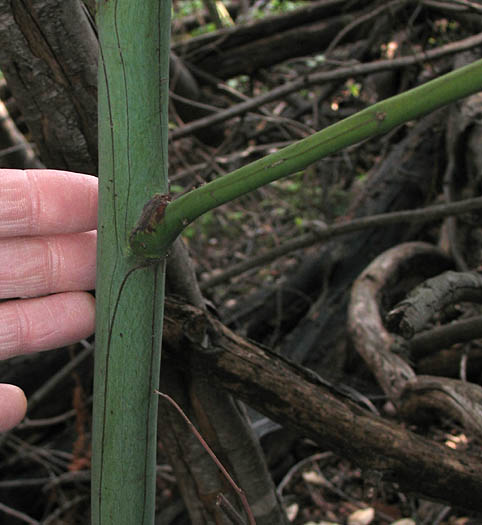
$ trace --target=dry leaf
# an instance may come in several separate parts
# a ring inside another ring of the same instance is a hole
[[[354,512],[349,516],[347,521],[348,525],[369,525],[373,520],[375,516],[375,510],[370,507],[368,508],[360,509]]]

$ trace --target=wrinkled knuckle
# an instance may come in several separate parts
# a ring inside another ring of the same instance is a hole
[[[12,301],[0,305],[0,359],[5,359],[25,352],[28,348],[28,344],[32,331],[31,322],[26,314],[21,301]]]

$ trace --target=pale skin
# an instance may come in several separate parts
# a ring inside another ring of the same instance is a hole
[[[96,229],[97,225],[97,179],[91,176],[54,170],[4,170],[0,171],[0,300],[0,356],[1,360],[17,355],[58,348],[78,341],[93,334],[95,325],[95,299],[87,291],[95,288]],[[26,397],[21,389],[14,385],[0,384],[0,432],[7,431],[17,425],[25,415],[27,407]]]

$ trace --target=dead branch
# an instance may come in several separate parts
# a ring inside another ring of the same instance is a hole
[[[377,471],[383,479],[394,481],[409,492],[417,492],[427,497],[440,500],[442,494],[445,501],[476,510],[482,510],[482,462],[480,458],[449,449],[415,434],[398,425],[374,416],[320,381],[316,375],[268,350],[260,348],[244,340],[229,330],[220,322],[205,312],[169,298],[166,303],[165,332],[166,357],[184,369],[189,365],[209,377],[211,383],[223,388],[274,420],[316,440],[320,445],[336,452],[368,469]]]
[[[472,318],[459,320],[446,325],[438,326],[432,329],[416,335],[408,341],[404,341],[404,345],[410,356],[415,360],[428,355],[438,350],[449,347],[458,343],[464,343],[476,339],[482,338],[482,316],[477,316]]]
[[[391,310],[387,316],[387,322],[391,330],[401,334],[404,338],[409,339],[422,330],[427,323],[431,319],[446,306],[461,301],[482,302],[482,276],[475,272],[458,272],[449,271],[429,279],[413,290],[408,297]]]
[[[397,406],[402,416],[413,419],[419,411],[424,414],[429,409],[438,413],[447,414],[461,422],[467,429],[478,436],[482,436],[482,390],[480,386],[463,381],[431,376],[416,376],[410,365],[392,350],[399,345],[394,334],[390,334],[384,326],[380,312],[383,293],[392,283],[403,280],[404,275],[430,271],[435,272],[439,266],[447,264],[446,256],[440,250],[423,243],[405,243],[386,251],[371,263],[354,284],[349,309],[349,329],[354,345],[376,377],[383,390]],[[411,297],[390,312],[392,323],[403,328],[403,334],[412,334],[422,328],[427,320],[440,310],[441,306],[457,300],[482,298],[482,277],[472,273],[459,274],[450,271],[426,281],[415,289]]]
[[[357,279],[352,288],[351,297],[348,313],[348,327],[351,338],[356,349],[363,358],[377,379],[379,384],[390,399],[396,403],[408,381],[415,378],[415,373],[405,360],[391,351],[395,336],[389,333],[384,326],[380,312],[380,303],[383,289],[389,287],[389,283],[394,282],[400,275],[401,267],[417,268],[424,259],[426,268],[434,268],[447,267],[450,263],[445,254],[438,249],[425,243],[414,242],[399,245],[383,253],[374,260]]]

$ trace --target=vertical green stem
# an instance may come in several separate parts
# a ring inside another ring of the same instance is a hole
[[[169,35],[171,0],[147,0],[140,2],[125,0],[100,0],[96,6],[100,45],[99,76],[99,215],[98,236],[96,358],[95,363],[92,479],[92,523],[96,525],[149,524],[154,523],[157,409],[157,396],[153,391],[158,387],[163,311],[165,262],[145,264],[134,257],[127,248],[129,234],[145,203],[153,192],[167,193],[167,115]]]

